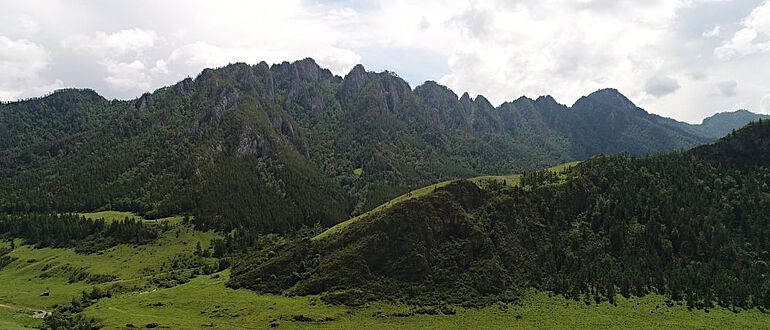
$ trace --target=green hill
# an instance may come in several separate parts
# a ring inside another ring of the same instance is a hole
[[[711,162],[728,166],[735,166],[743,168],[748,168],[770,164],[770,122],[761,119],[758,121],[750,124],[740,130],[736,131],[712,144],[697,147],[692,150],[692,154]]]
[[[560,172],[548,171],[526,173],[518,185],[491,184],[480,187],[470,181],[455,181],[373,211],[360,220],[336,227],[314,240],[303,240],[259,252],[234,267],[229,286],[249,288],[256,291],[297,295],[320,294],[322,300],[332,303],[360,304],[370,300],[405,301],[410,303],[434,305],[442,303],[484,305],[497,301],[518,301],[529,288],[553,292],[576,300],[615,302],[618,296],[630,297],[658,293],[700,309],[721,306],[740,308],[770,305],[767,259],[770,247],[765,239],[770,232],[766,217],[770,203],[767,179],[770,175],[762,157],[748,165],[735,153],[756,154],[763,151],[765,125],[753,124],[710,147],[640,158],[619,155],[596,157]]]

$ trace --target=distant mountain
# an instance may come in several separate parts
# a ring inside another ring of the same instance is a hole
[[[358,64],[343,79],[318,66],[311,58],[291,63],[246,65],[241,63],[204,71],[199,75],[129,101],[109,101],[90,90],[62,90],[45,97],[0,105],[0,202],[0,211],[73,211],[107,209],[134,211],[149,217],[182,213],[194,214],[199,226],[226,229],[245,227],[266,231],[282,231],[317,223],[328,226],[348,217],[368,210],[397,195],[436,180],[486,174],[501,174],[533,169],[602,154],[624,152],[636,156],[692,147],[715,140],[714,132],[645,112],[614,89],[596,91],[568,107],[547,96],[531,99],[524,97],[495,107],[483,96],[460,95],[430,80],[414,89],[392,72],[372,73]],[[753,118],[746,116],[727,120],[720,117],[709,121],[709,126],[738,128]]]
[[[765,120],[770,120],[770,115],[752,113],[746,110],[738,110],[731,112],[726,112],[718,113],[710,117],[704,119],[701,125],[696,126],[700,131],[700,135],[708,136],[716,138],[720,138],[745,125],[749,122],[754,122],[760,119]]]
[[[431,188],[411,198],[395,200],[378,209],[339,225],[312,239],[298,241],[254,253],[234,266],[229,286],[279,294],[316,295],[330,303],[357,305],[376,299],[427,305],[456,304],[475,306],[520,299],[530,289],[550,291],[589,304],[605,301],[613,303],[616,295],[643,296],[653,291],[696,308],[731,307],[770,307],[770,240],[770,222],[766,221],[770,210],[770,151],[770,125],[764,122],[749,125],[717,143],[687,151],[636,158],[620,155],[595,157],[561,171],[530,172],[513,181],[480,184],[463,179]]]

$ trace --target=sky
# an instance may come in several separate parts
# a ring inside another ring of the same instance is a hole
[[[277,63],[309,57],[342,77],[358,62],[371,71],[391,70],[415,87],[429,79],[452,88],[458,94],[483,95],[496,105],[524,96],[552,95],[558,102],[568,105],[599,88],[615,88],[649,112],[693,123],[718,112],[742,109],[770,114],[770,0],[558,0],[459,1],[425,0],[350,1],[346,0],[218,1],[4,0],[0,14],[0,100],[14,100],[39,96],[64,87],[92,88],[107,98],[128,99],[198,74],[203,68],[222,66],[232,62]]]

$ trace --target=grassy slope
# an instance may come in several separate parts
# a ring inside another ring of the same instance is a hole
[[[117,328],[130,323],[140,327],[148,323],[155,323],[172,328],[196,328],[212,325],[216,328],[264,328],[274,321],[282,328],[367,329],[417,328],[426,329],[457,329],[480,328],[490,329],[523,328],[629,328],[670,329],[693,328],[708,329],[731,328],[770,328],[770,315],[754,310],[735,312],[723,309],[689,311],[685,306],[666,307],[663,297],[652,295],[641,298],[619,299],[618,307],[609,304],[591,305],[532,292],[522,306],[497,305],[481,309],[468,309],[456,308],[457,315],[421,315],[402,317],[393,316],[394,313],[413,311],[413,307],[374,303],[358,308],[350,308],[326,305],[314,297],[290,297],[262,295],[246,290],[234,290],[223,287],[228,273],[224,271],[218,279],[201,276],[183,285],[144,294],[129,294],[103,300],[87,310],[89,315],[100,318],[108,328]],[[301,322],[293,319],[301,315],[317,321]],[[165,305],[158,307],[148,307],[159,302]]]
[[[410,192],[397,197],[377,207],[372,210],[342,222],[332,227],[313,238],[314,240],[318,240],[340,231],[350,224],[364,219],[371,214],[379,212],[405,200],[422,196],[432,192],[437,188],[444,186],[452,182],[452,180],[444,181],[414,190]],[[510,174],[512,175],[484,176],[475,177],[468,180],[478,184],[488,181],[505,181],[507,185],[515,186],[519,184],[521,179],[521,174]],[[549,171],[559,172],[574,166],[580,163],[580,161],[575,161],[548,168]]]
[[[441,182],[417,189],[405,194],[399,196],[387,202],[380,205],[372,210],[342,222],[332,227],[313,238],[315,240],[321,239],[342,230],[350,224],[365,218],[371,214],[379,212],[388,208],[391,206],[403,201],[413,198],[422,196],[434,191],[436,189],[452,182],[451,180]]]
[[[117,281],[101,284],[105,286],[118,283],[128,286],[136,285],[142,287],[148,274],[158,273],[161,265],[179,254],[190,254],[195,250],[196,242],[201,242],[202,248],[207,248],[213,238],[218,236],[212,232],[200,232],[179,226],[179,238],[174,230],[168,231],[158,240],[150,244],[142,246],[120,245],[91,255],[77,254],[71,249],[49,248],[38,249],[28,245],[21,245],[21,240],[16,240],[17,248],[8,255],[19,259],[0,270],[0,304],[10,306],[5,308],[0,307],[0,328],[7,328],[2,322],[18,319],[29,321],[29,312],[36,310],[50,310],[52,305],[68,303],[73,297],[79,297],[82,290],[90,290],[94,285],[83,282],[68,283],[69,275],[58,271],[63,265],[69,265],[73,268],[84,268],[86,272],[93,274],[112,274],[118,276]],[[38,294],[47,287],[52,294],[48,297],[42,297]],[[54,275],[46,278],[40,277],[46,268]]]

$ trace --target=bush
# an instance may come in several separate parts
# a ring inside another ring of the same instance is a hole
[[[360,289],[350,289],[344,290],[336,291],[325,293],[320,296],[321,300],[327,303],[335,305],[360,306],[364,304],[368,301],[368,294]]]

